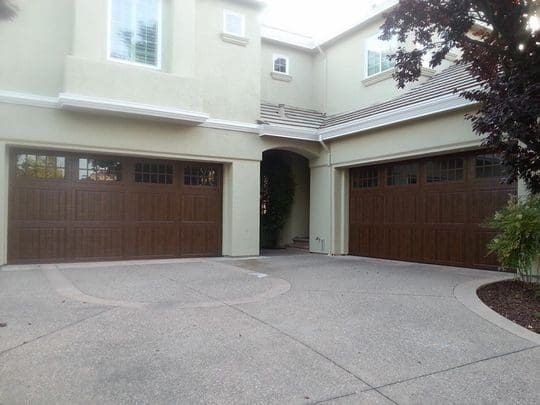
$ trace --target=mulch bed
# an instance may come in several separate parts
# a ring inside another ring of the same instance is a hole
[[[514,280],[509,280],[495,283],[482,287],[477,292],[479,298],[492,309],[510,320],[530,330],[540,334],[540,287]]]

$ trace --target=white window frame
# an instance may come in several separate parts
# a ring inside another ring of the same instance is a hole
[[[382,32],[378,32],[378,33],[365,39],[365,50],[364,54],[365,62],[365,78],[371,78],[384,73],[389,72],[395,69],[395,67],[391,67],[382,71],[382,52],[379,52],[379,65],[381,69],[378,73],[369,74],[369,53],[370,49],[368,45],[369,41],[374,39],[378,39],[382,34]]]
[[[108,0],[108,20],[107,27],[108,25],[107,36],[107,60],[113,62],[136,66],[156,70],[162,70],[162,34],[163,26],[162,28],[163,16],[163,0],[158,0],[158,22],[157,45],[156,65],[152,65],[123,59],[117,58],[111,56],[112,46],[112,0]]]
[[[278,74],[282,74],[289,75],[290,69],[290,64],[289,57],[279,54],[273,54],[272,61],[272,72]],[[276,71],[275,68],[275,63],[277,59],[284,59],[286,63],[286,71],[284,72]]]
[[[223,12],[223,33],[234,36],[239,37],[245,38],[246,34],[246,19],[244,14],[239,13],[229,10],[225,9]],[[230,16],[239,17],[241,21],[241,33],[231,32],[227,30],[227,17]]]

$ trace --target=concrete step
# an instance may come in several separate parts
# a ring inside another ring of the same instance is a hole
[[[294,238],[293,239],[293,243],[289,245],[289,246],[293,248],[305,250],[309,250],[309,237],[296,237]]]

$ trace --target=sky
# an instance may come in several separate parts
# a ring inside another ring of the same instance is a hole
[[[318,40],[328,39],[362,20],[373,8],[373,3],[385,3],[385,0],[269,0],[265,0],[268,5],[262,17],[262,22],[267,25],[310,36]]]

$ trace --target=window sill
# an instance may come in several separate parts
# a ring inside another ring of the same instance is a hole
[[[221,35],[222,41],[241,46],[245,46],[249,43],[249,39],[248,38],[235,35],[226,33],[222,33]]]
[[[291,82],[292,80],[292,76],[288,74],[277,72],[271,72],[271,77],[275,80],[277,80],[287,82]]]
[[[384,71],[373,75],[366,78],[366,79],[362,80],[362,84],[366,87],[370,86],[379,82],[392,78],[393,72],[394,74],[394,69],[391,69]]]
[[[375,74],[363,80],[362,83],[365,87],[367,87],[382,81],[392,78],[393,74],[395,71],[393,68],[388,70]],[[421,76],[432,77],[438,72],[434,69],[425,67],[421,67]]]

